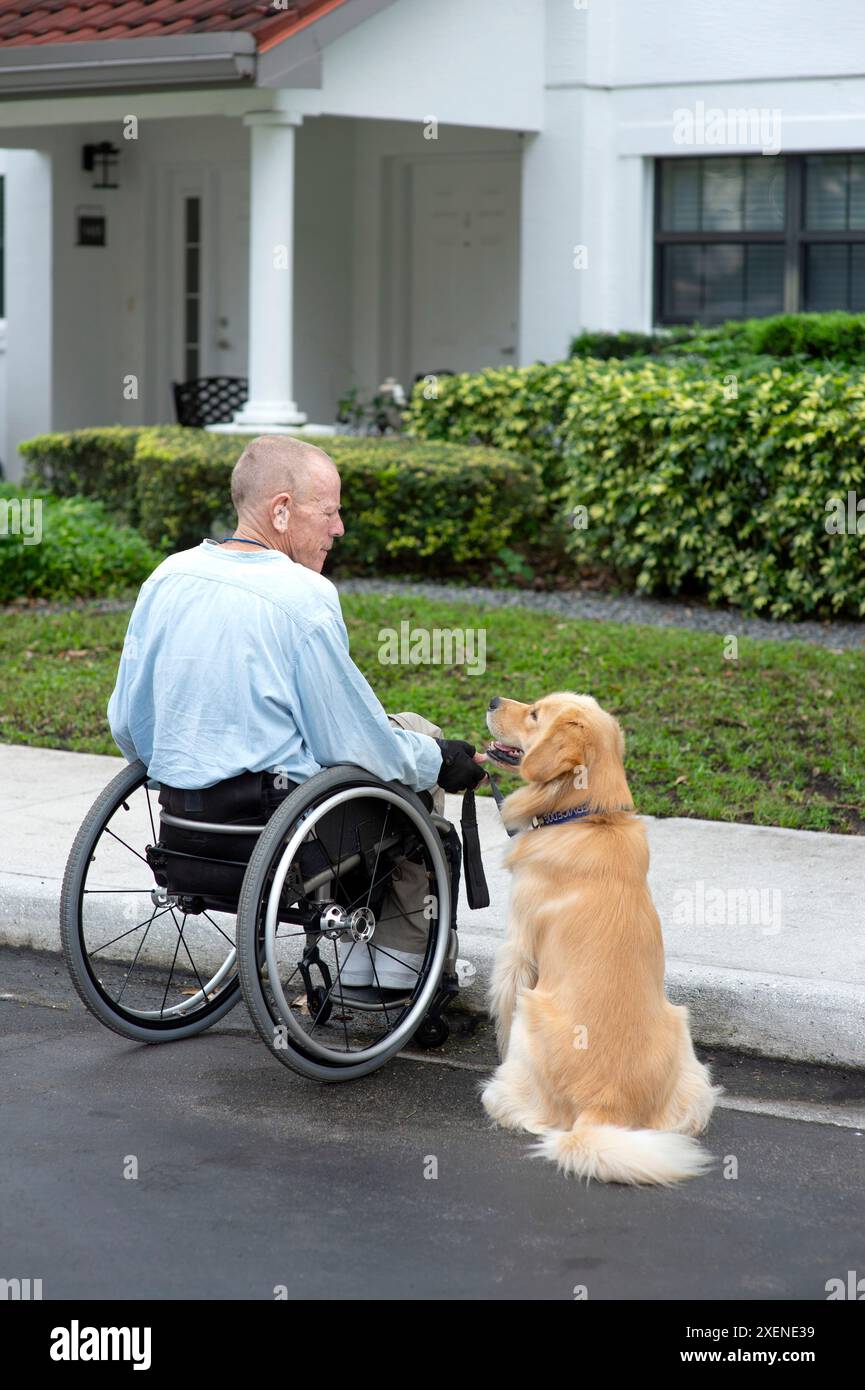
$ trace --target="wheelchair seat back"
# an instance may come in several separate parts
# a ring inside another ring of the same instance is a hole
[[[200,820],[207,828],[197,829],[160,822],[159,840],[156,848],[157,880],[171,895],[200,897],[208,909],[236,912],[245,872],[261,831],[252,828],[249,835],[220,832],[216,826],[260,827],[267,821],[267,811],[263,809],[262,774],[246,773],[198,792],[161,786],[159,802],[165,812],[188,821]],[[367,863],[340,876],[346,893],[353,895],[364,891],[386,824],[388,806],[367,800],[360,806],[349,801],[321,818],[315,828],[315,839],[301,846],[299,866],[304,883],[330,870],[350,856],[362,855]],[[299,784],[287,782],[273,808]],[[429,793],[419,794],[429,810],[433,803]]]

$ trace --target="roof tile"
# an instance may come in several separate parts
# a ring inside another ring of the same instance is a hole
[[[259,46],[269,47],[346,0],[297,0],[287,8],[275,9],[272,0],[0,0],[0,48],[151,36],[245,31],[253,34]]]

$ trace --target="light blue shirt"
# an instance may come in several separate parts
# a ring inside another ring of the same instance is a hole
[[[442,758],[433,737],[391,726],[373,690],[353,662],[337,592],[331,581],[274,550],[227,551],[208,539],[199,546],[166,558],[143,584],[130,619],[114,691],[107,709],[113,739],[130,762],[139,757],[155,780],[180,788],[204,788],[246,771],[280,771],[297,783],[338,762],[354,763],[386,780],[397,780],[417,791],[435,786]]]

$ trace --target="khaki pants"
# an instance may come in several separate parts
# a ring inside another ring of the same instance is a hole
[[[424,954],[430,920],[424,916],[424,900],[429,888],[427,876],[423,866],[407,863],[402,866],[402,876],[398,882],[393,882],[382,908],[382,923],[375,932],[375,945],[413,954]],[[398,727],[438,738],[442,737],[442,730],[421,716],[411,712],[387,715],[390,723]],[[436,785],[431,791],[435,812],[443,816],[445,812],[445,792]]]

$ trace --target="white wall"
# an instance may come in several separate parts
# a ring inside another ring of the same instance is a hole
[[[482,130],[441,125],[436,140],[425,140],[422,126],[406,122],[356,121],[355,195],[352,222],[353,299],[351,375],[343,385],[357,385],[365,395],[374,390],[388,374],[402,375],[403,367],[387,321],[389,280],[392,274],[391,260],[399,254],[392,214],[387,195],[388,161],[450,155],[512,153],[518,158],[522,149],[521,136],[513,132]]]
[[[6,178],[6,315],[7,345],[5,395],[6,401],[5,415],[0,421],[0,447],[7,478],[14,480],[20,476],[20,463],[15,449],[20,440],[49,427],[52,395],[52,281],[45,268],[51,265],[52,192],[51,161],[45,153],[26,150],[7,150],[4,155]]]
[[[291,109],[307,112],[407,121],[419,124],[432,114],[443,123],[513,130],[538,129],[542,116],[544,0],[398,0],[331,43],[322,52],[322,81],[320,89],[297,90],[290,92]]]
[[[296,133],[296,158],[294,342],[294,368],[296,401],[312,422],[331,424],[335,417],[337,401],[351,382],[353,371],[352,349],[353,285],[358,230],[354,216],[356,121],[323,117],[306,119]]]
[[[9,459],[7,435],[8,418],[7,413],[7,325],[5,317],[0,317],[0,465],[9,475]],[[6,151],[0,148],[0,180],[6,175]]]
[[[854,0],[736,0],[718,6],[671,0],[649,6],[642,0],[591,0],[580,10],[569,0],[547,0],[543,130],[527,138],[524,164],[520,360],[561,358],[573,333],[581,328],[644,329],[651,328],[652,206],[653,160],[659,156],[726,152],[711,144],[684,147],[674,141],[674,113],[681,108],[763,109],[780,112],[781,151],[865,149],[865,77],[861,76],[865,49],[865,6]],[[573,246],[587,246],[588,268],[573,269]]]

